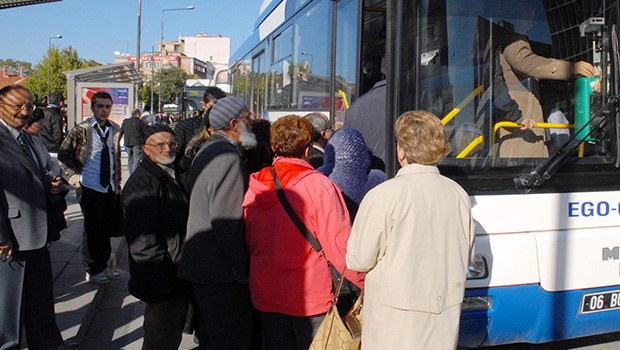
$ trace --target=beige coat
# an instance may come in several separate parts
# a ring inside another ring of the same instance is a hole
[[[570,80],[572,70],[572,63],[566,61],[538,56],[533,52],[529,43],[522,40],[517,40],[506,47],[500,57],[500,63],[510,96],[518,105],[524,118],[532,118],[538,123],[545,121],[539,98],[521,83],[530,76],[535,79]],[[498,140],[502,140],[500,150],[500,157],[548,157],[548,151],[545,144],[544,129],[535,128],[530,131],[520,131],[511,127],[509,130],[500,129]]]
[[[365,281],[365,303],[379,304],[383,307],[364,308],[363,344],[365,349],[375,348],[371,343],[378,340],[377,346],[383,350],[402,348],[403,344],[428,344],[429,338],[458,334],[459,312],[450,312],[450,321],[437,322],[443,328],[426,327],[427,331],[419,329],[400,329],[400,335],[391,345],[384,335],[379,319],[387,320],[402,316],[404,311],[411,311],[404,316],[419,319],[421,315],[427,320],[429,315],[440,316],[444,310],[460,305],[464,295],[464,286],[468,265],[474,251],[474,228],[468,194],[455,182],[439,174],[437,167],[412,164],[401,169],[394,178],[378,186],[367,194],[361,204],[349,239],[346,260],[348,268],[359,271],[369,271]],[[405,322],[402,324],[419,324],[419,322]]]

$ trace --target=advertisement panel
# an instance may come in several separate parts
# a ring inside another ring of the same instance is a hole
[[[130,116],[131,110],[133,104],[130,100],[131,87],[93,87],[95,86],[88,87],[82,86],[80,91],[81,99],[80,97],[81,109],[81,121],[94,116],[91,107],[91,99],[94,94],[98,92],[108,92],[112,97],[113,104],[110,119],[120,125],[124,119]]]

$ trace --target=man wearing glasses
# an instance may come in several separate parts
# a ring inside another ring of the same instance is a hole
[[[26,334],[29,349],[68,349],[63,341],[55,319],[54,308],[52,272],[49,252],[47,248],[48,230],[47,225],[46,200],[47,194],[57,191],[63,187],[59,177],[48,177],[42,152],[33,146],[33,141],[30,135],[23,131],[29,120],[34,108],[32,93],[22,86],[12,85],[0,89],[0,194],[0,349],[21,349],[20,342],[23,323]]]
[[[182,246],[185,238],[189,203],[189,196],[180,182],[178,169],[174,166],[176,146],[172,129],[162,124],[156,124],[146,130],[143,148],[145,157],[128,179],[123,189],[123,206],[125,210],[125,231],[129,252],[129,265],[131,278],[129,282],[129,290],[131,294],[146,303],[144,315],[144,349],[177,349],[181,341],[187,310],[190,290],[187,282],[176,278],[176,272],[181,256]]]
[[[120,190],[121,176],[120,153],[118,139],[120,126],[109,120],[113,103],[111,95],[106,92],[96,92],[91,99],[91,106],[94,116],[75,126],[69,133],[61,145],[58,155],[58,159],[69,178],[69,183],[75,186],[84,217],[85,240],[83,240],[83,256],[86,269],[86,280],[92,283],[101,284],[109,283],[110,279],[116,279],[120,277],[120,273],[109,268],[107,263],[111,253],[110,238],[116,229],[115,225],[119,218],[115,218],[116,194]]]
[[[316,112],[303,116],[313,125],[313,133],[312,146],[309,151],[308,158],[308,162],[316,169],[324,164],[323,158],[328,141],[334,131],[330,121],[324,114]]]

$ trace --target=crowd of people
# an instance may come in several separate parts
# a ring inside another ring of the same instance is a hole
[[[100,91],[91,98],[92,116],[60,136],[60,142],[47,142],[41,131],[50,119],[33,106],[32,94],[20,85],[0,89],[0,147],[5,155],[0,160],[0,275],[5,280],[0,286],[0,349],[19,347],[23,322],[30,349],[67,349],[54,320],[48,229],[59,227],[51,224],[49,198],[74,186],[84,217],[83,255],[87,281],[102,285],[120,277],[120,273],[109,268],[110,237],[123,233],[129,249],[130,293],[145,302],[143,349],[178,349],[183,332],[194,332],[201,349],[307,349],[334,300],[333,271],[341,272],[355,289],[364,290],[362,349],[455,349],[468,262],[473,255],[474,233],[468,194],[454,182],[440,175],[436,166],[450,151],[440,120],[429,112],[411,111],[399,117],[395,126],[398,161],[402,168],[393,180],[375,166],[363,133],[351,126],[335,130],[325,114],[287,115],[274,122],[255,120],[242,99],[227,95],[216,87],[206,89],[201,116],[179,122],[174,129],[137,109],[120,126],[109,120],[113,102],[111,95]],[[129,177],[121,189],[121,138],[128,156]],[[50,152],[58,154],[58,163],[50,156]]]

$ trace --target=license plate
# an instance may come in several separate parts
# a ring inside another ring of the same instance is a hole
[[[581,312],[585,314],[590,313],[620,309],[620,290],[619,290],[605,292],[585,294],[582,299],[582,303]]]

